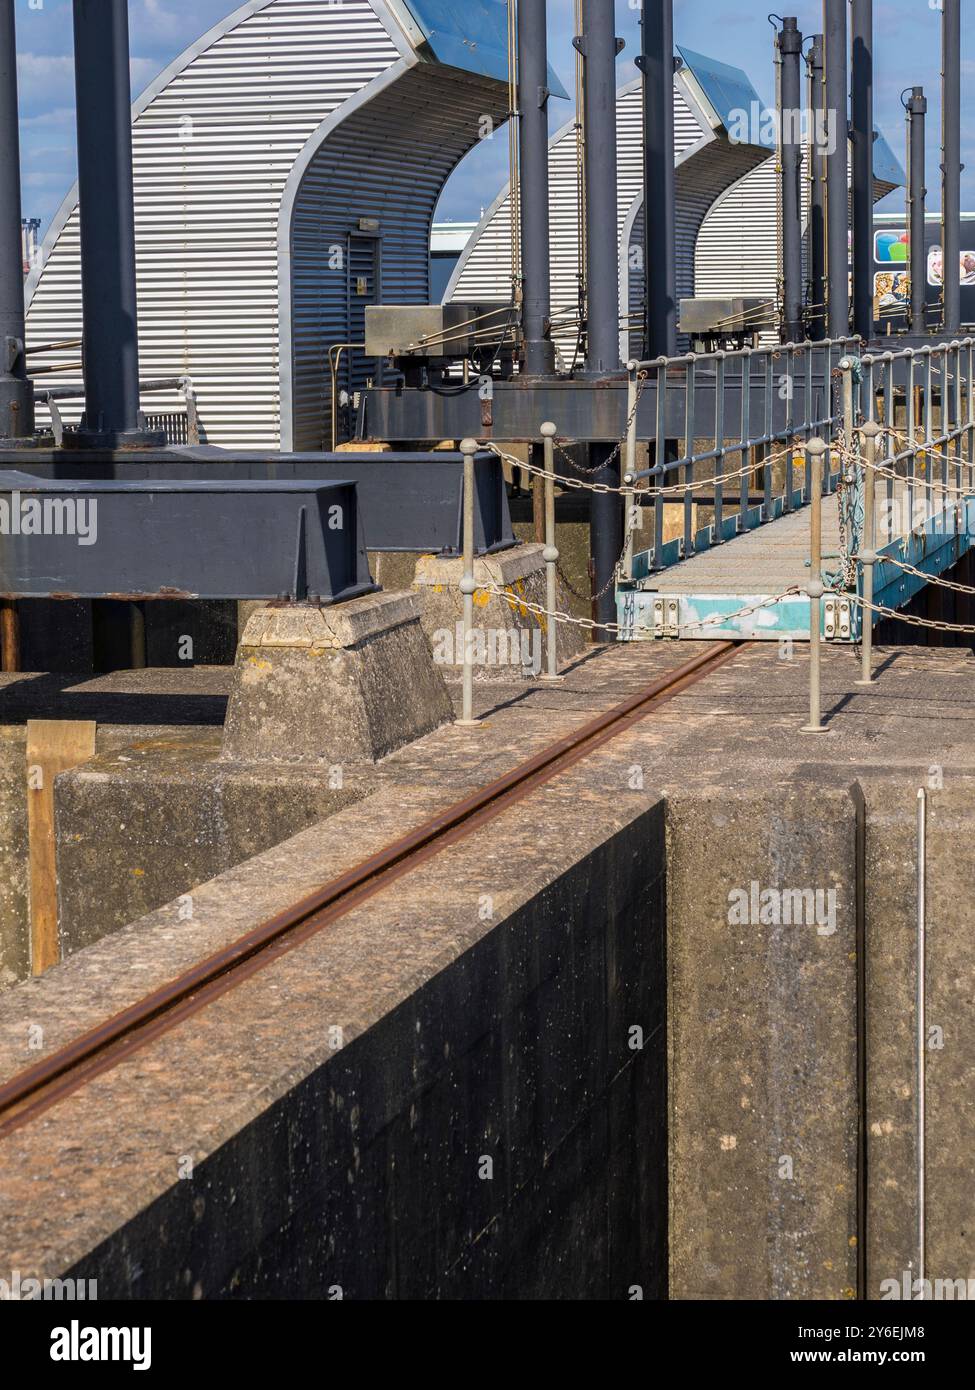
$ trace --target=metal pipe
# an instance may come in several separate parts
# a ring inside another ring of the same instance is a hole
[[[810,628],[809,722],[800,731],[806,733],[828,733],[822,722],[821,711],[821,606],[824,589],[821,576],[822,554],[822,508],[823,462],[828,447],[822,438],[813,438],[806,443],[807,465],[810,476],[810,578],[806,587],[809,598]]]
[[[139,378],[127,0],[73,0],[78,149],[78,168],[86,403],[81,432],[111,439],[140,433]]]
[[[587,371],[600,375],[620,370],[619,314],[618,199],[616,120],[616,57],[622,45],[615,35],[615,0],[587,0],[583,7],[583,34],[576,42],[584,58],[584,110],[586,161],[585,174],[588,228],[587,243]]]
[[[617,152],[616,137],[616,57],[623,44],[615,35],[615,0],[586,0],[582,7],[582,35],[573,42],[583,57],[585,148],[585,190],[587,221],[587,374],[604,375],[620,370]],[[590,540],[594,619],[609,624],[616,616],[614,577],[623,542],[623,521],[620,495],[613,492],[592,494],[590,505]],[[593,481],[618,489],[620,479],[619,452],[613,444],[598,442],[590,446],[591,477]],[[595,629],[596,640],[608,640],[607,630]]]
[[[808,336],[818,342],[826,337],[826,241],[825,188],[826,166],[824,131],[823,41],[822,35],[815,35],[807,55],[807,69],[810,93],[808,103],[812,118],[809,147],[810,212],[809,225],[809,258],[810,268]]]
[[[960,0],[942,0],[942,236],[943,258],[943,327],[946,334],[958,332],[960,324],[960,181],[962,169],[960,135],[961,30]]]
[[[853,220],[853,331],[866,341],[873,333],[872,259],[873,255],[873,146],[874,142],[873,93],[873,0],[852,0],[851,17],[851,131],[853,150],[852,204]]]
[[[801,55],[803,39],[795,17],[786,17],[776,38],[781,64],[779,105],[781,169],[783,304],[782,338],[785,343],[802,340],[802,251],[801,178],[802,149]]]
[[[474,458],[478,442],[468,437],[461,441],[460,447],[463,457],[463,572],[459,587],[463,597],[463,661],[462,684],[462,716],[458,723],[469,728],[480,722],[473,718],[473,632],[475,580],[474,574],[475,476]]]
[[[0,0],[0,438],[23,438],[32,434],[34,427],[33,394],[27,375],[24,347],[25,332],[24,281],[21,239],[20,167],[14,0]]]
[[[554,375],[555,353],[551,333],[548,148],[548,111],[546,13],[546,0],[517,0],[517,47],[519,130],[519,168],[520,174],[524,352],[524,370],[529,377]]]
[[[906,105],[908,125],[908,206],[910,257],[910,321],[912,330],[917,334],[925,331],[926,284],[925,211],[926,196],[925,175],[925,139],[928,104],[921,87],[915,87]]]
[[[547,670],[541,678],[550,682],[559,681],[557,650],[557,623],[554,616],[557,603],[557,567],[559,553],[556,542],[554,442],[557,427],[551,422],[545,422],[540,426],[543,439],[545,476],[544,481],[544,505],[545,547],[542,554],[546,565],[546,604],[547,612],[546,651]]]
[[[824,0],[824,98],[828,137],[826,156],[826,220],[827,336],[839,339],[849,333],[849,245],[848,126],[847,103],[847,0]]]
[[[858,685],[873,685],[872,665],[873,610],[874,590],[874,568],[877,562],[876,543],[876,510],[875,493],[877,440],[882,431],[877,422],[869,421],[860,430],[864,451],[864,494],[863,543],[860,550],[860,561],[862,572],[862,586],[864,603],[861,608],[861,647],[862,667]]]
[[[647,359],[677,354],[676,240],[673,77],[674,69],[673,0],[643,0],[641,22],[641,52],[636,61],[643,77],[645,352]]]

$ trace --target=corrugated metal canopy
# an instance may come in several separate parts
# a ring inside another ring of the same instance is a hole
[[[744,71],[680,45],[676,45],[678,53],[698,85],[705,99],[727,132],[740,126],[742,114],[747,117],[751,143],[774,148],[774,141],[768,131],[768,122],[763,119],[765,108],[754,87]]]
[[[509,72],[507,35],[507,0],[389,0],[407,35],[422,54],[446,66],[507,82]],[[548,83],[551,94],[565,98],[567,94],[554,70],[549,66]]]

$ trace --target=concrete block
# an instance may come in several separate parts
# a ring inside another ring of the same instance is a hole
[[[193,729],[145,739],[106,752],[57,779],[55,800],[61,949],[66,957],[226,870],[363,797],[374,785],[366,768],[300,764],[281,767],[232,763],[220,757],[220,731]]]
[[[857,1282],[856,852],[858,811],[851,791],[773,782],[765,787],[712,788],[668,798],[668,937],[671,1157],[671,1297],[685,1299],[839,1299],[855,1297]]]
[[[544,667],[548,619],[530,610],[525,604],[546,605],[546,579],[542,545],[533,544],[474,559],[474,578],[479,587],[474,595],[475,623],[474,653],[475,681],[533,679]],[[447,675],[459,675],[463,665],[463,598],[459,587],[463,572],[463,559],[428,555],[417,561],[413,586],[421,601],[421,620],[432,647],[435,661]],[[564,622],[558,624],[558,658],[561,663],[580,653],[585,643],[584,629]],[[569,600],[560,583],[557,604],[560,611],[569,612]],[[504,590],[504,596],[492,590]]]
[[[453,718],[452,708],[442,675],[435,667],[419,621],[419,606],[415,595],[379,593],[323,609],[301,605],[260,609],[249,616],[239,647],[225,724],[222,757],[241,761],[295,763],[374,762]]]

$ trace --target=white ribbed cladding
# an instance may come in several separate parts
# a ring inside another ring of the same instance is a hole
[[[133,139],[141,379],[190,373],[198,394],[201,423],[207,442],[236,447],[277,447],[279,441],[278,222],[282,193],[297,156],[326,117],[400,58],[399,51],[368,0],[271,0],[260,8],[250,4],[231,16],[200,52],[197,45],[177,61],[160,91],[136,106]],[[61,227],[56,219],[43,252],[44,269],[29,282],[28,343],[33,345],[81,335],[81,309],[77,208]],[[153,395],[142,400],[144,409],[177,409],[177,398]],[[77,361],[77,349],[34,359],[49,365]],[[60,373],[37,382],[82,385],[77,373]],[[80,403],[64,412],[69,421],[80,414]]]
[[[699,297],[752,296],[776,299],[780,267],[778,220],[779,181],[776,158],[770,158],[752,170],[731,187],[711,208],[698,236],[695,260],[695,292]],[[896,185],[875,179],[874,202],[878,201],[894,190]],[[801,183],[804,226],[808,216],[809,186],[807,178],[803,177]]]
[[[507,90],[501,83],[421,64],[406,71],[350,112],[318,145],[296,192],[291,220],[291,325],[292,417],[283,423],[283,446],[301,450],[330,448],[330,396],[326,362],[329,345],[345,341],[362,342],[363,310],[371,285],[372,262],[367,241],[357,229],[362,218],[378,221],[381,301],[390,304],[428,303],[430,230],[437,201],[450,171],[477,140],[481,118],[488,114],[496,126],[507,115]],[[339,384],[355,391],[380,374],[381,365],[356,353],[345,354]],[[336,246],[347,247],[357,265],[335,267],[330,251]],[[367,294],[364,300],[349,289],[361,273]]]
[[[676,172],[676,195],[677,211],[676,228],[677,300],[703,294],[695,265],[695,252],[703,224],[725,189],[741,186],[741,170],[755,167],[756,160],[763,160],[762,151],[757,146],[731,142],[722,134],[709,141],[703,141],[685,152],[678,160]],[[629,273],[624,282],[624,309],[639,309],[643,303],[644,283],[640,262],[631,257]],[[644,234],[642,196],[638,195],[633,212],[629,243],[631,247],[642,247]],[[642,349],[639,317],[630,317],[629,343],[624,339],[622,346],[623,354],[638,357]],[[682,353],[690,347],[689,338],[678,333],[677,350]]]
[[[572,122],[558,130],[549,147],[551,274],[551,301],[554,315],[566,310],[575,313],[578,297],[578,237],[576,139]],[[509,301],[511,296],[510,273],[510,212],[507,186],[480,223],[451,279],[444,299],[467,301]],[[642,79],[638,78],[621,87],[617,95],[618,168],[618,224],[621,231],[633,202],[642,189]],[[675,155],[679,155],[710,131],[683,95],[683,79],[677,74],[674,93]],[[553,333],[567,366],[571,360],[577,332],[574,324]]]

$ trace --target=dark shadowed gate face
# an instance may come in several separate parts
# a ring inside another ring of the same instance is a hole
[[[381,302],[380,243],[379,237],[349,233],[346,260],[347,270],[347,307],[348,343],[361,345],[365,340],[365,306]],[[346,352],[340,379],[349,401],[339,409],[338,439],[350,439],[355,431],[355,393],[363,388],[370,379],[378,383],[381,375],[381,365],[375,358],[365,359],[361,348],[352,348]]]

